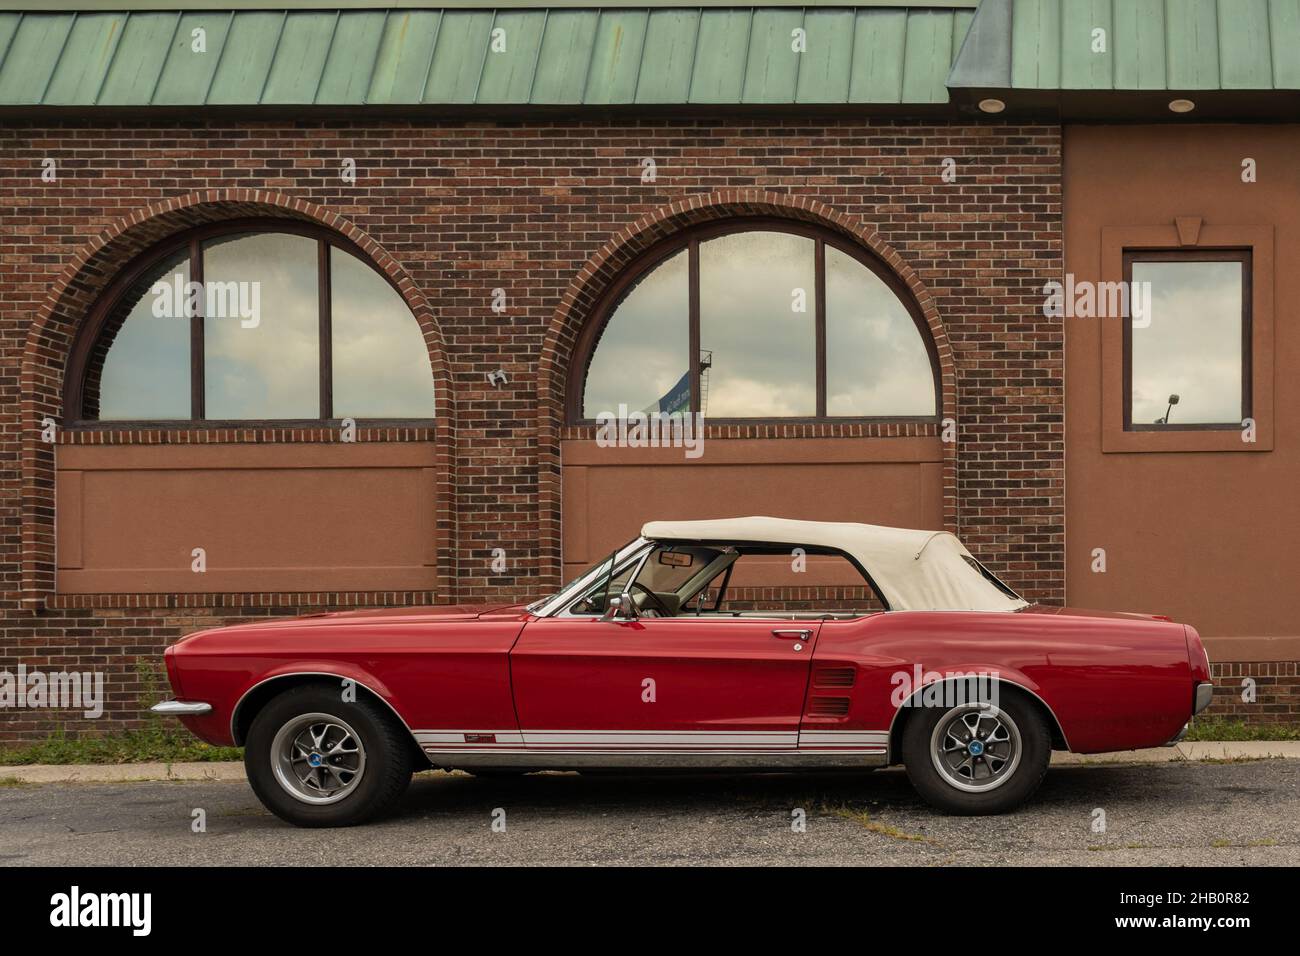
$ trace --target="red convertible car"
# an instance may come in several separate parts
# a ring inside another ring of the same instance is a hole
[[[1071,610],[1026,604],[948,533],[757,517],[646,524],[641,535],[555,593],[527,606],[362,610],[227,627],[186,636],[167,649],[165,659],[175,699],[154,706],[211,743],[244,745],[249,783],[272,813],[301,826],[355,825],[393,807],[415,771],[433,767],[492,773],[556,769],[728,768],[770,771],[903,765],[920,796],[945,812],[996,814],[1018,806],[1040,785],[1053,750],[1096,753],[1171,744],[1211,699],[1209,662],[1196,630],[1160,616]],[[861,577],[857,592],[875,596],[860,608],[798,611],[745,610],[727,599],[737,565],[791,560],[839,559]]]

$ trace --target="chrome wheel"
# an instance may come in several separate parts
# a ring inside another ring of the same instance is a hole
[[[338,717],[322,713],[310,713],[295,717],[280,728],[272,741],[271,760],[276,779],[282,788],[299,801],[316,805],[336,803],[354,790],[364,774],[366,762],[365,751],[360,738],[350,725]]]
[[[933,765],[946,782],[958,789],[969,792],[983,792],[995,789],[1010,779],[1020,761],[1022,750],[1021,735],[1013,719],[1004,711],[992,705],[972,702],[952,708],[939,719],[931,736],[930,747]]]

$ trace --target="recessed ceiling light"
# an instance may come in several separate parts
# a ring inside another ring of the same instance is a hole
[[[988,98],[980,101],[978,107],[982,112],[994,114],[1002,112],[1006,106],[1005,102],[999,99],[993,98]]]
[[[1192,111],[1195,107],[1195,103],[1188,99],[1180,98],[1170,101],[1169,105],[1169,109],[1176,113],[1187,113]]]

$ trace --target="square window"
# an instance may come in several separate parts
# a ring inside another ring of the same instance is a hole
[[[1125,251],[1124,269],[1130,304],[1124,323],[1124,428],[1128,431],[1239,429],[1252,412],[1250,291],[1251,285],[1251,256],[1248,250],[1194,250]]]

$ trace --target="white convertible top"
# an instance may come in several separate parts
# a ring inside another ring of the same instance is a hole
[[[644,524],[641,535],[649,540],[751,543],[830,548],[850,555],[866,570],[891,610],[947,610],[1012,611],[1028,606],[1026,601],[1007,594],[982,574],[976,561],[951,532],[914,530],[855,523],[819,522],[757,516],[737,518],[687,521],[657,521]]]

